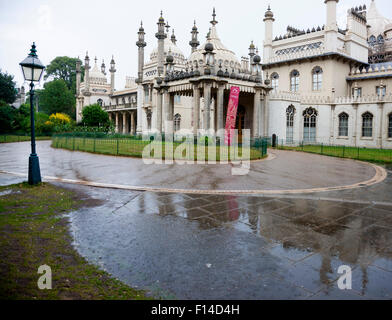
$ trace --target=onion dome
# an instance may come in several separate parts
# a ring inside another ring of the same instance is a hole
[[[164,41],[164,56],[172,55],[170,56],[172,56],[174,60],[172,61],[176,64],[185,64],[186,60],[184,55],[180,49],[178,48],[176,44],[172,42],[169,38],[165,38]],[[154,62],[158,62],[158,47],[154,48],[150,55],[150,63]]]
[[[218,69],[217,76],[219,77],[223,77],[224,76],[224,72],[222,70],[222,64],[219,65],[219,71]]]
[[[206,42],[192,53],[188,60],[191,64],[196,65],[196,61],[200,67],[204,64],[204,58],[203,53],[209,49],[209,45],[207,44],[212,44],[213,48],[213,52],[215,53],[214,58],[218,65],[222,63],[222,67],[227,68],[237,68],[237,69],[241,67],[239,60],[236,56],[233,51],[227,49],[222,43],[217,33],[216,26],[217,22],[215,18],[215,12],[213,15],[213,19],[211,22],[211,30],[209,33],[208,38]]]
[[[259,55],[255,55],[253,58],[253,62],[256,63],[260,63],[261,61],[261,57]]]
[[[166,58],[166,62],[169,63],[173,63],[174,62],[174,58],[171,54],[171,53],[170,51]]]
[[[89,75],[90,83],[101,84],[105,84],[107,83],[107,79],[106,77],[98,67],[97,62],[97,58],[95,58],[95,64],[91,71]]]
[[[212,43],[209,42],[205,44],[205,51],[210,52],[212,52],[214,49],[214,47]]]
[[[274,16],[272,11],[271,10],[270,6],[268,6],[268,8],[265,14],[265,18],[273,18]]]

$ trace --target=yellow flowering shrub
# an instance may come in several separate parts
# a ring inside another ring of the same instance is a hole
[[[68,115],[61,113],[54,113],[56,114],[52,114],[49,118],[50,121],[55,124],[62,125],[70,124],[71,123],[71,119]]]

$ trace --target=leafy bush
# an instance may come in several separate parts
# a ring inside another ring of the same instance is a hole
[[[48,120],[45,121],[42,126],[42,130],[49,133],[58,132],[62,132],[71,131],[74,127],[74,121],[66,114],[61,113],[57,113],[50,116],[49,116]]]

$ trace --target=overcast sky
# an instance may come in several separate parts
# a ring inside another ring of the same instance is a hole
[[[122,89],[125,83],[125,76],[137,76],[137,48],[135,44],[140,21],[143,20],[146,36],[146,59],[158,43],[154,36],[157,30],[157,22],[161,9],[165,19],[175,31],[179,47],[188,58],[190,52],[190,32],[195,19],[199,30],[199,41],[203,44],[210,24],[212,9],[215,5],[218,23],[217,31],[224,45],[235,52],[238,56],[247,55],[250,42],[252,39],[262,52],[262,45],[264,37],[264,28],[263,17],[269,3],[276,19],[274,26],[274,36],[284,34],[287,24],[302,29],[325,24],[326,14],[324,0],[298,0],[292,1],[282,0],[264,1],[244,0],[240,1],[226,0],[193,1],[179,0],[113,0],[109,1],[99,0],[0,0],[0,68],[15,76],[18,86],[24,82],[18,63],[26,57],[33,41],[36,42],[39,58],[46,65],[57,56],[84,57],[87,50],[92,61],[96,55],[100,64],[104,58],[107,67],[113,53],[116,63],[116,89]],[[341,0],[338,4],[338,20],[340,28],[345,28],[347,11],[351,7],[366,4],[369,8],[370,0],[363,2],[359,0]],[[376,0],[379,11],[392,18],[392,0]]]

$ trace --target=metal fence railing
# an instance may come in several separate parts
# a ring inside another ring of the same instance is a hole
[[[343,158],[347,158],[366,161],[384,163],[392,163],[392,149],[370,148],[350,146],[330,144],[326,143],[320,143],[301,141],[288,141],[279,139],[277,142],[277,149],[292,150],[299,151]]]
[[[101,133],[79,133],[56,134],[52,136],[52,147],[57,148],[61,148],[76,151],[81,151],[112,155],[142,157],[146,147],[150,145],[152,141],[157,137],[153,135],[146,137],[139,136],[121,135],[117,134],[113,135]],[[235,149],[224,145],[217,139],[215,144],[212,143],[211,138],[203,137],[195,137],[191,139],[175,140],[175,138],[170,139],[163,137],[162,146],[162,157],[165,158],[167,150],[173,150],[174,155],[174,159],[181,159],[190,160],[193,154],[193,159],[197,160],[197,153],[199,146],[204,146],[205,157],[206,161],[210,152],[214,151],[216,156],[216,160],[220,160],[222,156],[230,160],[241,159],[245,156],[245,151],[249,151],[251,160],[260,159],[267,155],[268,140],[263,138],[251,139],[249,150],[245,150],[245,146],[240,145]],[[161,155],[154,150],[148,155],[152,158],[160,157]],[[177,149],[181,144],[182,146],[180,154]]]

